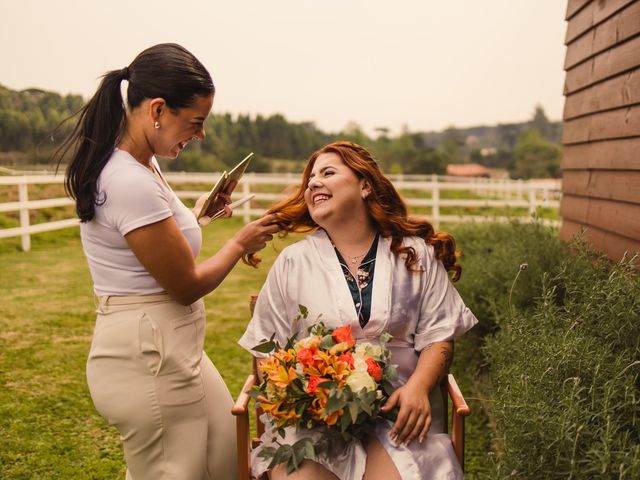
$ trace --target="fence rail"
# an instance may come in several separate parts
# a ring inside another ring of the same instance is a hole
[[[437,229],[442,222],[452,223],[468,221],[480,222],[509,220],[514,217],[470,215],[447,215],[441,213],[441,208],[457,207],[466,208],[488,207],[497,208],[526,208],[530,215],[520,218],[525,221],[531,220],[539,207],[559,209],[560,192],[560,180],[538,180],[524,181],[500,179],[478,179],[429,175],[389,175],[396,189],[410,191],[404,198],[409,207],[426,207],[432,210],[428,217]],[[28,186],[43,184],[64,184],[63,175],[37,175],[0,176],[0,188],[18,186],[18,201],[0,203],[0,213],[19,211],[19,227],[0,229],[0,238],[20,237],[23,251],[30,251],[32,234],[77,226],[79,222],[74,218],[35,224],[30,224],[30,211],[39,209],[74,205],[73,201],[66,197],[35,200],[29,200]],[[297,185],[301,176],[297,174],[263,174],[249,173],[244,176],[232,197],[236,199],[254,193],[255,197],[252,202],[245,203],[236,213],[241,215],[245,223],[264,213],[264,208],[258,208],[255,203],[274,202],[284,198],[285,193],[271,193],[256,191],[251,188],[261,185],[273,185],[285,188]],[[164,176],[173,186],[178,196],[183,199],[197,199],[205,191],[177,190],[179,184],[192,184],[213,185],[220,174],[168,173]],[[475,199],[441,198],[442,191],[469,191],[484,198]],[[543,220],[546,224],[557,226],[560,222],[553,220]]]

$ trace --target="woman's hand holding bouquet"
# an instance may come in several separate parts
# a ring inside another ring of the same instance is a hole
[[[398,408],[387,411],[380,410],[393,391],[391,381],[398,379],[396,368],[390,364],[391,356],[387,346],[392,336],[385,333],[379,338],[379,345],[363,342],[356,344],[349,325],[332,330],[319,321],[308,329],[309,336],[299,340],[293,335],[282,348],[272,339],[254,347],[255,351],[272,354],[258,363],[261,381],[251,394],[267,414],[275,429],[284,440],[284,427],[293,427],[300,431],[304,429],[322,429],[323,434],[321,440],[314,443],[310,438],[304,437],[291,446],[274,439],[278,447],[263,446],[259,456],[271,459],[270,469],[281,463],[286,463],[288,472],[295,471],[304,459],[315,459],[321,456],[330,457],[343,450],[346,442],[355,439],[363,439],[372,433],[376,419],[382,417],[394,421]],[[308,312],[304,306],[300,306],[300,312],[294,321],[307,317]]]

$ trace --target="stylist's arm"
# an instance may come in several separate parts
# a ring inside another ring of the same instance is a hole
[[[279,229],[274,223],[277,216],[270,214],[244,226],[218,250],[216,254],[199,264],[194,263],[191,249],[173,217],[137,229],[127,234],[125,238],[129,246],[141,263],[174,300],[184,305],[189,305],[215,289],[223,280],[243,255],[256,252],[264,248],[266,244]]]

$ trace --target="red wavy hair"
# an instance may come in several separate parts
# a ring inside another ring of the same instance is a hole
[[[310,232],[319,228],[310,215],[304,199],[304,194],[315,162],[319,155],[326,153],[335,153],[361,179],[365,179],[371,187],[371,191],[365,200],[366,208],[375,228],[383,237],[391,238],[391,251],[397,255],[405,255],[405,264],[409,269],[418,261],[414,248],[402,244],[403,237],[417,236],[434,247],[436,258],[441,261],[447,271],[452,271],[452,281],[457,281],[461,275],[461,267],[457,261],[459,255],[456,249],[454,237],[444,232],[436,233],[428,221],[414,217],[409,217],[406,205],[393,185],[383,174],[373,156],[363,147],[354,143],[342,141],[329,144],[316,151],[310,156],[302,176],[302,182],[293,195],[270,208],[267,213],[275,213],[278,217],[278,224],[282,227],[281,237],[291,232]],[[261,260],[252,254],[245,259],[246,263],[255,266]]]

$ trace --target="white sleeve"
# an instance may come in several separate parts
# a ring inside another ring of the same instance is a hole
[[[133,174],[123,175],[115,181],[110,181],[104,192],[105,199],[104,208],[105,216],[111,225],[120,232],[123,236],[137,228],[154,223],[172,216],[167,194],[157,182],[151,177]]]
[[[252,318],[238,343],[256,357],[266,356],[251,349],[275,335],[274,339],[282,347],[286,344],[287,340],[292,334],[292,320],[289,316],[292,299],[288,299],[287,290],[288,268],[290,264],[284,251],[278,256],[269,272],[267,278],[259,294]]]
[[[425,282],[415,337],[415,350],[420,351],[430,344],[435,342],[451,340],[460,336],[471,328],[477,323],[477,319],[466,306],[450,280],[446,271],[441,261],[437,260],[432,246],[427,245],[422,262],[427,277]]]

